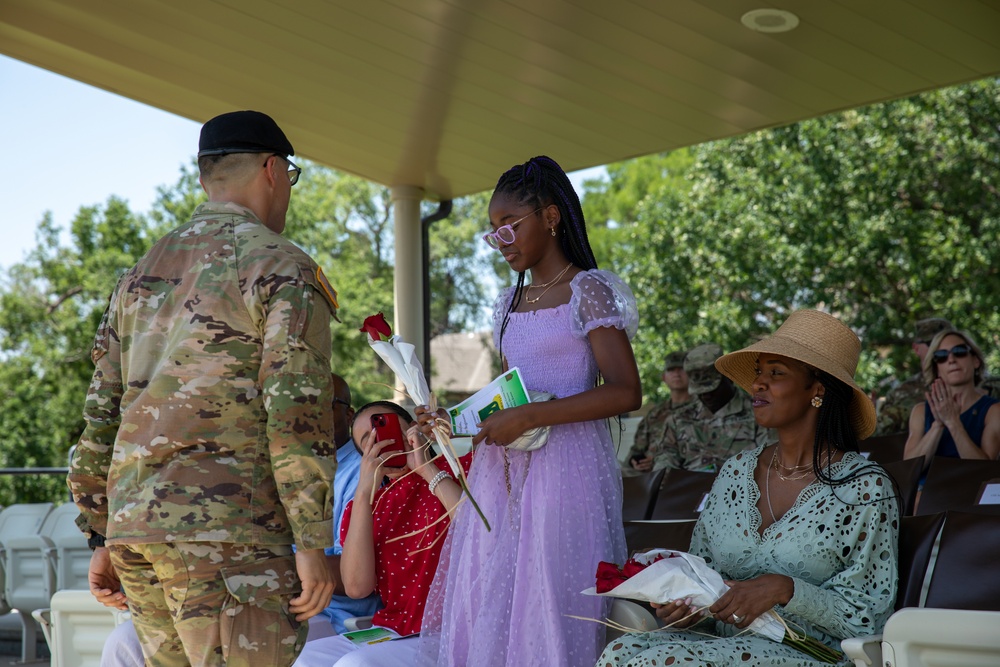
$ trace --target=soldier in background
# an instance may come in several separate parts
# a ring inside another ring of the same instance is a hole
[[[886,395],[885,400],[879,411],[878,423],[874,435],[885,435],[906,432],[912,408],[917,404],[924,401],[926,388],[921,371],[901,382]],[[916,321],[911,348],[919,360],[918,369],[922,368],[930,342],[939,331],[955,328],[948,320],[940,318],[929,318]]]
[[[688,378],[684,368],[685,351],[676,351],[667,355],[663,372],[661,378],[670,390],[669,399],[665,402],[654,405],[643,418],[636,431],[634,443],[629,453],[626,466],[623,470],[623,475],[636,475],[652,470],[656,453],[653,445],[661,439],[668,417],[677,411],[693,404],[694,400],[688,390]]]
[[[698,399],[691,408],[676,413],[668,420],[663,439],[658,445],[658,453],[653,468],[683,469],[695,471],[715,472],[727,458],[744,450],[776,442],[775,434],[757,424],[753,414],[751,397],[744,392],[737,390],[732,382],[716,370],[714,363],[722,354],[722,349],[718,344],[702,344],[689,351],[683,365],[689,379],[689,392]]]
[[[106,603],[125,592],[147,664],[156,667],[290,665],[303,647],[310,618],[328,606],[334,586],[323,548],[333,546],[332,485],[336,464],[333,432],[330,317],[336,313],[335,295],[316,263],[282,236],[291,190],[301,171],[289,160],[294,148],[270,116],[242,110],[213,118],[202,127],[198,158],[201,183],[209,196],[187,223],[168,233],[118,282],[97,333],[92,355],[96,367],[84,409],[86,426],[72,460],[68,482],[94,553],[89,578],[93,594]]]

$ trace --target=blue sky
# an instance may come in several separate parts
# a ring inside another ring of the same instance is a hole
[[[157,187],[176,183],[182,166],[188,164],[196,152],[200,124],[7,57],[0,55],[0,123],[6,156],[0,163],[0,188],[4,209],[0,224],[0,268],[8,268],[35,245],[35,229],[46,211],[51,211],[57,227],[66,229],[80,206],[102,204],[113,194],[126,199],[133,211],[146,212],[154,201]],[[575,186],[580,190],[582,179],[600,176],[604,168],[595,168],[570,174]]]

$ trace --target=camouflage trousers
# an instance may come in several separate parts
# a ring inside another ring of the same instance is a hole
[[[301,651],[306,639],[309,624],[297,622],[289,611],[289,602],[301,589],[290,547],[280,546],[265,547],[217,542],[190,542],[134,545],[108,545],[112,561],[122,583],[147,665],[154,667],[278,667],[291,665]]]

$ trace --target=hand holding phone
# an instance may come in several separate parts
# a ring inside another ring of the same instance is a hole
[[[393,413],[373,414],[370,419],[374,438],[373,442],[379,442],[387,440],[394,440],[393,444],[388,445],[382,450],[380,455],[384,460],[383,467],[396,468],[401,468],[406,466],[405,439],[399,417]]]

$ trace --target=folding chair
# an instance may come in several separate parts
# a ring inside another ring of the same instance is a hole
[[[980,502],[980,494],[986,484],[993,480],[993,484],[1000,485],[1000,461],[972,460],[942,457],[935,457],[931,463],[915,513],[920,514],[931,514],[944,511],[954,510],[965,512],[1000,514],[1000,504],[985,504]]]
[[[887,623],[881,636],[845,639],[842,646],[858,667],[934,667],[976,665],[1000,665],[1000,570],[996,566],[996,555],[1000,550],[1000,516],[948,511],[941,531],[936,559],[927,567],[925,596],[918,608],[906,607],[894,613]],[[913,599],[916,581],[911,579],[900,603],[909,604]],[[933,530],[936,517],[912,517],[910,522],[927,521],[924,527]],[[914,554],[928,549],[926,540],[921,540]],[[911,566],[914,571],[920,569],[916,557]]]
[[[64,530],[67,522],[71,524],[79,512],[75,505],[68,503],[52,510],[50,504],[35,509],[37,513],[45,512],[45,518],[34,532],[12,536],[4,540],[3,558],[5,574],[4,595],[8,604],[18,611],[22,624],[22,660],[29,661],[35,659],[39,626],[31,613],[36,610],[50,607],[49,601],[56,589],[58,551],[52,537],[57,530]],[[82,533],[73,525],[76,534],[82,537]]]
[[[661,469],[635,476],[623,477],[623,506],[622,510],[623,520],[643,520],[649,518],[663,479],[665,471]]]
[[[901,516],[911,516],[914,512],[920,477],[922,472],[923,464],[923,458],[913,458],[904,460],[895,461],[881,464],[884,469],[892,476],[897,494],[900,498]]]
[[[655,548],[665,548],[680,551],[688,551],[693,530],[696,520],[683,520],[661,521],[652,520],[650,521],[628,521],[624,523],[624,530],[628,554],[633,554],[638,551],[643,551]]]
[[[903,460],[905,445],[908,436],[907,432],[898,433],[871,437],[858,443],[861,454],[870,460],[884,464]]]
[[[9,506],[0,511],[0,614],[5,614],[12,610],[5,595],[6,567],[6,543],[13,538],[36,534],[52,508],[52,503],[39,503],[35,504],[17,504]]]
[[[703,507],[704,501],[716,478],[717,472],[697,472],[680,469],[672,469],[665,475],[650,516],[654,520],[682,520],[697,519]]]

